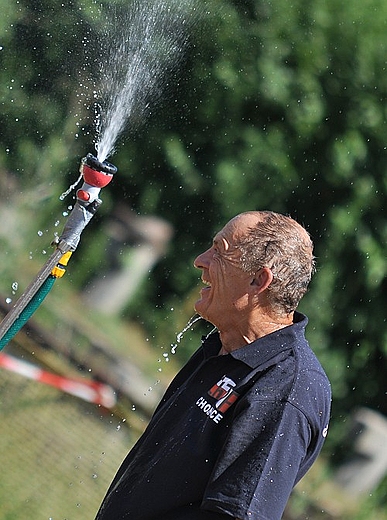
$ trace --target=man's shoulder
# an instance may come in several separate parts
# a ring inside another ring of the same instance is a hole
[[[312,421],[318,416],[326,416],[329,414],[331,399],[331,387],[330,382],[319,360],[306,341],[303,345],[299,345],[295,348],[296,364],[296,370],[293,385],[288,400],[289,403],[295,406],[305,414]]]

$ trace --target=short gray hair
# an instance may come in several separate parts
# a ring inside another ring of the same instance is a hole
[[[315,269],[315,262],[313,254],[313,243],[307,231],[292,218],[270,211],[257,212],[261,218],[239,241],[238,246],[241,252],[241,269],[253,275],[265,266],[273,272],[273,280],[268,289],[272,304],[279,310],[288,314],[296,309],[301,299],[306,292],[313,273]]]

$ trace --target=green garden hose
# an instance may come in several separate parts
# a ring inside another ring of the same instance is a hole
[[[57,277],[50,275],[43,283],[39,289],[27,305],[22,311],[19,316],[14,322],[5,334],[0,340],[0,351],[7,344],[22,327],[28,320],[45,298],[51,289]]]

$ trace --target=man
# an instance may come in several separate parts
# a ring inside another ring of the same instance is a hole
[[[292,488],[316,460],[326,435],[330,411],[330,385],[324,372],[304,337],[307,318],[295,311],[308,286],[314,267],[312,243],[307,232],[291,218],[271,212],[248,212],[236,216],[215,236],[212,246],[196,258],[194,265],[202,271],[202,280],[205,285],[195,306],[197,313],[216,326],[217,332],[203,339],[202,345],[174,379],[157,408],[145,432],[125,460],[112,483],[97,516],[97,520],[208,520],[223,519],[280,520]]]

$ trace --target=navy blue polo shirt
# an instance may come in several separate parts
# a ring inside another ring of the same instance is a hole
[[[211,334],[173,380],[156,410],[146,430],[124,461],[109,489],[97,516],[97,520],[209,520],[235,518],[254,520],[279,520],[293,487],[307,471],[317,457],[325,438],[329,421],[331,396],[329,382],[319,362],[307,343],[304,334],[307,318],[295,312],[294,324],[268,335],[227,355],[218,355],[221,345],[218,333]]]

